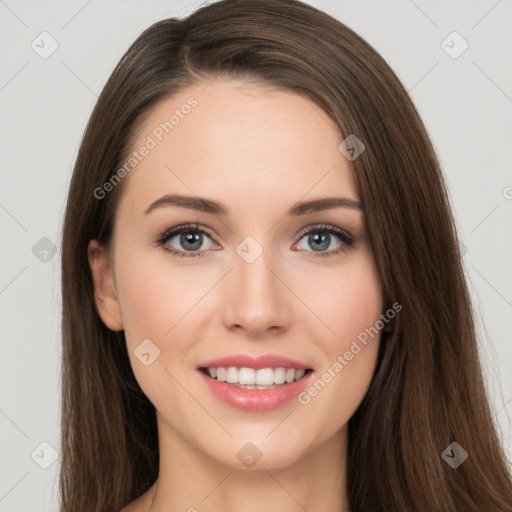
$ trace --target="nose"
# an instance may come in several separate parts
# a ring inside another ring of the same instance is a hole
[[[262,338],[269,335],[275,335],[288,329],[292,316],[293,294],[286,286],[286,278],[269,259],[268,254],[264,251],[256,260],[249,263],[235,254],[233,269],[224,281],[224,300],[223,320],[225,327],[232,331],[238,331],[252,338]]]

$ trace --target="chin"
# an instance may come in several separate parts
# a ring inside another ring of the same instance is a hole
[[[273,470],[287,468],[299,463],[305,455],[307,451],[307,447],[304,443],[305,436],[299,439],[303,440],[299,443],[293,439],[294,437],[286,435],[278,436],[277,434],[271,441],[270,438],[277,433],[270,434],[269,438],[265,438],[272,429],[267,429],[264,435],[260,437],[240,436],[230,440],[218,447],[218,452],[210,454],[218,463],[238,470],[242,469],[253,470]]]

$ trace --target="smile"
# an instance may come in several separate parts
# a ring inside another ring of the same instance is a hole
[[[198,368],[198,373],[212,397],[218,400],[221,404],[249,412],[263,412],[280,407],[296,398],[310,384],[315,372],[310,368],[290,368],[280,367],[254,368],[230,366],[210,366]]]
[[[239,388],[248,389],[270,389],[282,385],[296,381],[302,378],[311,369],[300,369],[279,367],[275,368],[270,367],[257,369],[246,367],[237,368],[233,366],[225,367],[208,367],[202,369],[208,376],[220,382],[225,382]]]

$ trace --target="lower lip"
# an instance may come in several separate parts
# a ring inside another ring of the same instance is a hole
[[[295,398],[307,385],[313,372],[310,372],[298,380],[291,383],[287,383],[268,389],[248,389],[235,387],[225,382],[218,381],[206,375],[203,371],[199,370],[199,372],[212,393],[229,405],[236,408],[256,412],[274,409]]]

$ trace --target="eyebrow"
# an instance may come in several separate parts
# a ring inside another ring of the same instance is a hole
[[[195,196],[171,195],[167,194],[152,202],[145,211],[144,214],[148,214],[155,209],[163,207],[177,207],[190,209],[211,214],[224,216],[228,215],[228,211],[226,207],[216,201],[209,199]],[[344,197],[329,197],[296,203],[288,210],[287,215],[294,216],[298,216],[313,212],[322,211],[342,207],[363,211],[362,202]]]

